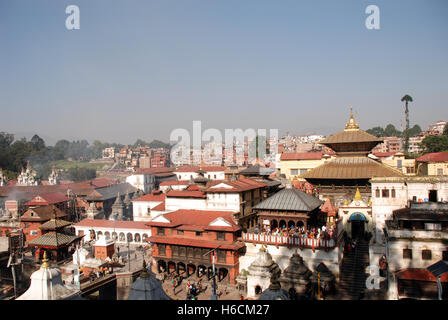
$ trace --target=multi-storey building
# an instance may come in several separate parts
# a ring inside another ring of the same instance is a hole
[[[427,268],[440,260],[448,261],[448,205],[444,203],[412,203],[407,207],[393,211],[393,218],[386,221],[385,231],[386,241],[386,258],[388,263],[389,299],[401,299],[405,298],[420,299],[438,299],[438,288],[436,279]],[[448,297],[448,277],[442,277],[441,282],[444,300]]]
[[[151,226],[152,236],[148,239],[153,245],[153,257],[156,262],[153,266],[153,271],[158,273],[165,272],[169,273],[176,272],[187,277],[192,275],[198,278],[211,279],[213,264],[215,264],[217,280],[235,284],[235,279],[239,272],[239,257],[244,244],[237,240],[241,229],[234,220],[233,216],[234,212],[218,211],[184,210],[179,210],[164,215],[160,215],[147,224]]]

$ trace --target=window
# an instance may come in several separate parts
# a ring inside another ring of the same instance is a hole
[[[184,231],[182,230],[177,230],[177,235],[183,235],[184,233]]]
[[[309,170],[305,169],[300,169],[300,175],[301,175],[307,172]]]
[[[178,252],[179,252],[179,256],[183,256],[182,257],[186,256],[186,247],[180,246]]]
[[[218,251],[217,254],[217,261],[223,263],[227,262],[226,261],[226,251],[222,250],[216,250]]]
[[[396,192],[394,188],[392,188],[391,191],[391,197],[394,198],[396,197]]]
[[[425,260],[431,260],[432,258],[431,250],[425,250],[427,249],[423,250],[422,251],[422,259]]]
[[[164,256],[166,255],[166,245],[162,244],[158,244],[158,249],[159,255]]]
[[[437,190],[429,190],[429,194],[428,197],[430,202],[437,202],[438,195],[437,194]]]
[[[397,160],[397,169],[401,170],[402,168],[402,160]]]
[[[172,256],[178,256],[179,254],[179,247],[177,246],[171,246],[172,250]]]
[[[444,261],[448,261],[448,251],[443,251],[442,254],[442,260]]]
[[[202,236],[202,232],[196,232],[196,236],[201,237]]]
[[[157,228],[157,235],[165,235],[165,229],[163,228]]]
[[[382,192],[382,197],[384,198],[388,198],[389,196],[389,189],[383,189]]]
[[[443,175],[443,168],[438,168],[437,171],[437,175]]]
[[[412,259],[412,249],[403,249],[403,259]]]
[[[375,191],[375,194],[376,198],[380,198],[380,191],[378,187]]]
[[[187,247],[187,257],[193,258],[194,254],[194,252],[193,247]]]
[[[225,232],[222,232],[218,231],[217,234],[217,240],[224,241],[225,239]]]
[[[293,175],[298,175],[298,169],[290,169],[290,174]]]

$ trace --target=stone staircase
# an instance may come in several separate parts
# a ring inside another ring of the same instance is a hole
[[[357,246],[348,253],[345,253],[341,264],[340,272],[339,291],[338,289],[340,299],[349,300],[359,300],[363,298],[366,287],[365,281],[369,275],[365,272],[366,268],[369,264],[369,246],[367,241],[363,240],[359,240]]]

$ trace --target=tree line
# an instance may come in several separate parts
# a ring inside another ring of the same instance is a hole
[[[45,141],[36,134],[29,141],[25,138],[15,140],[14,135],[10,133],[0,132],[0,167],[7,179],[15,179],[28,161],[37,172],[40,178],[47,178],[51,170],[51,162],[61,160],[88,161],[91,159],[97,159],[102,157],[102,150],[109,147],[114,147],[117,151],[126,146],[122,144],[103,142],[96,140],[90,145],[87,140],[68,141],[64,139],[57,141],[54,146],[46,146]],[[84,180],[94,178],[95,170],[84,168],[72,168],[67,171],[67,178],[76,181]],[[139,138],[134,145],[148,146],[153,148],[166,147],[170,148],[170,145],[157,140],[150,143],[149,144]]]
[[[404,137],[404,130],[403,132],[398,130],[393,124],[389,124],[384,128],[377,126],[372,128],[365,131],[377,137],[394,137],[392,136],[400,137]],[[416,124],[411,128],[409,130],[409,137],[411,137],[416,136],[422,132],[422,130],[420,126]]]

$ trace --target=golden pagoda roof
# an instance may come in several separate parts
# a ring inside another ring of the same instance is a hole
[[[379,163],[367,157],[342,157],[321,165],[301,175],[300,178],[311,179],[370,179],[374,177],[387,177],[394,176],[392,177],[403,176],[402,172],[387,165]]]
[[[383,140],[360,129],[359,128],[359,124],[355,121],[353,116],[352,107],[350,113],[350,118],[346,125],[344,130],[332,135],[328,138],[320,141],[319,143],[325,145],[329,144],[346,143],[350,143],[373,142],[379,142],[377,143],[383,142]]]

